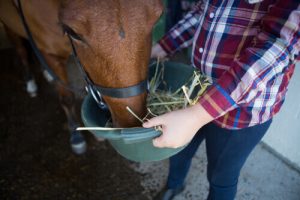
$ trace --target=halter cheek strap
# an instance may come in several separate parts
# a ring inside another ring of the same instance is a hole
[[[100,107],[102,107],[104,103],[102,97],[102,95],[114,98],[127,98],[139,95],[147,91],[148,86],[148,82],[147,79],[142,81],[139,83],[135,85],[127,87],[119,88],[109,88],[94,84],[94,83],[90,78],[86,71],[85,71],[83,66],[77,54],[77,52],[74,44],[72,38],[68,35],[71,44],[73,55],[78,66],[84,79],[86,82],[88,87],[88,91],[92,94],[93,97]]]
[[[28,37],[29,42],[36,56],[40,63],[44,74],[46,78],[50,82],[54,81],[54,82],[58,84],[64,88],[72,92],[77,93],[82,93],[82,91],[80,89],[72,87],[68,85],[57,76],[56,74],[48,64],[46,60],[41,52],[38,48],[37,44],[35,42],[29,27],[26,20],[22,7],[21,0],[18,0],[16,1],[17,5],[16,5],[19,12],[19,13],[23,26]]]

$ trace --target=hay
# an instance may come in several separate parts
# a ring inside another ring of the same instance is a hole
[[[147,109],[148,113],[142,118],[138,116],[134,113],[130,107],[126,107],[127,111],[133,115],[136,119],[143,123],[153,117],[161,115],[171,111],[182,109],[188,106],[196,104],[201,96],[205,91],[210,84],[209,80],[203,75],[198,71],[195,71],[190,79],[180,88],[173,92],[169,90],[163,90],[159,89],[159,85],[166,85],[165,81],[163,80],[165,68],[163,61],[161,64],[158,58],[156,65],[154,76],[152,78],[149,83],[149,93],[147,99]],[[106,127],[80,127],[75,130],[100,130],[104,131],[111,130],[120,130],[123,128],[109,128],[112,126],[111,122],[107,122]],[[158,126],[154,129],[161,130],[161,126]],[[160,63],[163,67],[159,67]]]
[[[159,59],[157,63],[154,76],[150,81],[150,87],[148,96],[147,100],[147,104],[148,112],[155,116],[164,114],[168,112],[176,110],[185,108],[190,105],[195,105],[198,101],[201,96],[205,91],[210,84],[209,80],[203,75],[199,71],[195,71],[189,81],[180,88],[174,92],[159,89],[159,85],[165,84],[163,79],[165,65],[161,63],[162,66],[159,71]]]

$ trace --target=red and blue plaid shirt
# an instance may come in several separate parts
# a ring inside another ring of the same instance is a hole
[[[253,0],[249,1],[243,0],[210,0],[201,2],[164,36],[159,42],[160,46],[170,55],[185,47],[193,45],[192,63],[204,74],[211,78],[212,84],[200,99],[200,103],[210,115],[214,117],[217,124],[227,129],[240,129],[265,122],[274,116],[279,110],[284,100],[288,84],[294,70],[296,58],[299,54],[300,46],[300,0]]]

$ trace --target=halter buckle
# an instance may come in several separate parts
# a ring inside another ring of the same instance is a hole
[[[105,104],[99,91],[98,90],[94,90],[96,89],[90,84],[88,84],[86,88],[87,88],[88,92],[92,95],[93,99],[97,102],[97,105],[101,108],[99,109],[105,110],[109,109],[108,108],[106,104]]]

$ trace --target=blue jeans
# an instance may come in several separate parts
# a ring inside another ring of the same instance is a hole
[[[239,174],[241,169],[250,153],[259,142],[264,135],[271,124],[271,119],[269,121],[259,125],[239,130],[229,130],[219,127],[212,123],[209,124],[200,129],[193,139],[186,148],[174,156],[170,158],[170,166],[167,187],[174,189],[183,186],[187,174],[190,167],[192,158],[204,138],[206,141],[206,147],[208,163],[207,168],[207,178],[210,184],[208,200],[233,200],[236,194]]]

